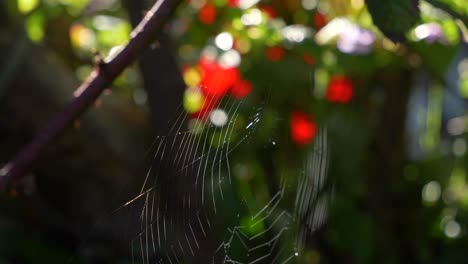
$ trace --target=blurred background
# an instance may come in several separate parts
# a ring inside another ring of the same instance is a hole
[[[17,186],[0,194],[0,263],[368,263],[465,263],[468,243],[467,125],[468,73],[468,5],[466,0],[260,0],[184,0],[171,20],[139,56],[79,119],[39,156],[34,168]],[[98,57],[107,62],[130,40],[130,33],[155,1],[137,0],[6,0],[0,2],[0,166],[10,161],[74,96],[75,89],[92,72]]]

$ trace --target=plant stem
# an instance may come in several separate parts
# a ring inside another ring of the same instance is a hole
[[[135,60],[139,52],[155,38],[166,22],[174,12],[180,1],[181,0],[158,0],[131,34],[131,38],[127,45],[113,58],[110,61],[99,63],[85,81],[79,86],[75,92],[76,98],[67,105],[46,128],[39,132],[33,140],[21,150],[15,159],[7,163],[0,171],[0,189],[4,189],[8,185],[17,183],[31,168],[43,150],[81,115],[85,111],[90,107],[97,98],[130,63]]]

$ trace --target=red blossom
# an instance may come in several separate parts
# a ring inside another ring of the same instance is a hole
[[[271,19],[276,17],[276,13],[273,7],[269,5],[263,5],[260,7],[260,11],[261,10],[266,13],[269,18]]]
[[[201,68],[204,71],[208,71],[216,68],[217,62],[214,60],[207,57],[201,57],[198,62],[198,64]]]
[[[314,22],[315,28],[317,31],[324,27],[327,23],[328,23],[327,18],[324,13],[318,12],[314,14]]]
[[[241,99],[247,96],[251,93],[252,89],[252,85],[249,81],[245,80],[239,80],[239,81],[235,83],[233,87],[231,88],[230,92],[233,97],[237,99]]]
[[[234,8],[238,7],[239,1],[240,0],[228,0],[227,3],[228,6]]]
[[[217,63],[212,61],[200,60],[200,65],[203,70],[202,78],[200,84],[203,92],[207,95],[213,97],[221,97],[225,95],[231,86],[232,87],[240,78],[240,74],[237,68],[225,68],[221,66]]]
[[[308,144],[312,142],[315,137],[317,133],[317,126],[315,122],[309,116],[302,112],[296,111],[291,114],[290,122],[291,136],[293,141],[297,144],[303,146]]]
[[[215,21],[216,17],[216,9],[214,5],[207,3],[209,4],[206,4],[202,7],[201,8],[198,15],[200,21],[204,24],[211,24]]]
[[[270,47],[266,49],[265,54],[266,58],[271,61],[277,61],[281,60],[284,56],[285,55],[285,51],[283,48],[276,46],[272,47]]]
[[[329,102],[338,103],[346,103],[350,102],[353,97],[353,87],[352,80],[349,78],[345,76],[333,76],[330,80],[327,89],[326,94],[326,98]]]

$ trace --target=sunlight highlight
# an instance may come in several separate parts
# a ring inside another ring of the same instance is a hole
[[[241,18],[242,23],[246,26],[250,26],[259,25],[261,22],[262,24],[262,14],[260,10],[255,8],[254,8],[242,15]]]
[[[439,199],[441,195],[441,188],[440,184],[436,181],[431,181],[424,186],[422,192],[422,198],[424,202],[433,203],[437,202]]]
[[[220,109],[216,109],[211,112],[209,117],[212,124],[218,127],[222,127],[226,125],[228,121],[228,116],[226,112],[224,110]]]
[[[462,230],[460,225],[457,221],[453,220],[449,220],[446,224],[444,230],[445,235],[450,238],[457,238],[461,234],[461,230]]]
[[[221,56],[219,60],[220,65],[225,68],[234,68],[239,66],[241,62],[241,57],[239,53],[235,50],[230,50],[221,55]]]
[[[216,46],[221,49],[225,51],[232,49],[233,45],[233,38],[231,34],[227,32],[223,32],[216,36],[215,41]]]

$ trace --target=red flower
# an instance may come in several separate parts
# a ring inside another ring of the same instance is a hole
[[[315,137],[317,133],[317,125],[309,116],[302,112],[292,112],[290,122],[291,120],[291,136],[293,141],[297,144],[302,146],[311,143]]]
[[[243,98],[247,96],[251,93],[252,89],[252,85],[249,81],[245,80],[240,80],[234,84],[230,91],[232,96],[237,99],[239,99]]]
[[[319,12],[316,12],[314,16],[314,21],[315,29],[318,31],[322,28],[328,23],[327,18],[323,13]]]
[[[315,61],[313,57],[307,53],[304,53],[303,58],[306,64],[312,65],[315,64]]]
[[[269,18],[272,19],[276,17],[276,13],[273,7],[269,5],[263,5],[260,7],[260,11],[261,10],[266,13]]]
[[[208,71],[216,68],[217,62],[214,60],[210,58],[206,57],[201,57],[199,61],[198,60],[198,65],[200,66],[203,71]]]
[[[228,0],[227,3],[228,6],[234,8],[238,7],[239,1],[240,0]]]
[[[276,46],[267,48],[265,54],[266,58],[271,61],[277,61],[281,60],[284,56],[285,55],[285,51],[283,48]]]
[[[237,68],[227,68],[221,67],[218,63],[210,61],[203,60],[199,62],[203,70],[202,78],[200,84],[202,89],[205,94],[211,97],[221,97],[225,95],[231,86],[232,87],[240,78],[240,74]]]
[[[216,9],[214,5],[210,4],[205,4],[203,7],[202,6],[198,15],[200,21],[204,24],[211,24],[215,21],[216,15]]]
[[[350,102],[353,96],[353,85],[351,79],[345,76],[333,76],[330,80],[327,89],[326,94],[326,98],[329,102],[338,103],[346,103]]]

